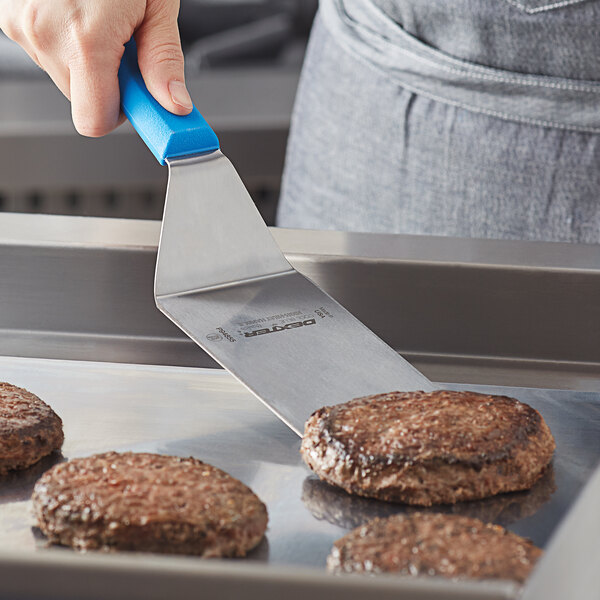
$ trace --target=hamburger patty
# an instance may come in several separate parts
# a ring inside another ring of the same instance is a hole
[[[336,541],[327,561],[328,570],[338,573],[362,572],[367,573],[393,573],[416,576],[421,575],[440,576],[449,578],[506,579],[524,582],[543,552],[528,540],[510,532],[497,525],[483,523],[479,520],[462,516],[436,513],[414,513],[410,515],[398,515],[383,519],[375,519],[358,528]]]
[[[471,392],[435,391],[430,393],[420,392],[395,392],[356,399],[340,405],[318,409],[307,421],[301,447],[301,453],[306,463],[322,479],[351,493],[392,501],[425,506],[484,498],[498,493],[528,489],[539,479],[550,461],[555,447],[555,442],[547,425],[539,413],[528,405],[504,396],[492,396]]]
[[[33,507],[40,529],[51,542],[70,546],[80,550],[127,550],[198,555],[202,557],[242,557],[262,540],[267,524],[267,508],[248,487],[223,471],[194,458],[182,458],[146,453],[123,453],[109,452],[56,465],[36,483],[33,495]]]
[[[52,409],[35,395],[28,391],[5,382],[0,382],[0,476],[12,470],[27,468],[52,452],[61,448],[64,438],[61,420]]]

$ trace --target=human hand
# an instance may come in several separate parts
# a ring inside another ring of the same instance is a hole
[[[185,86],[183,57],[177,23],[179,0],[0,0],[0,27],[6,35],[21,45],[38,65],[47,72],[64,95],[71,100],[73,123],[80,134],[92,137],[102,136],[116,127],[125,119],[120,110],[120,95],[117,75],[126,42],[134,35],[137,45],[140,70],[149,91],[164,108],[178,115],[188,114],[192,108],[192,102]]]

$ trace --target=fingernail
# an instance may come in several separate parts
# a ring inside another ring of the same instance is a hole
[[[173,102],[178,105],[188,110],[193,108],[193,104],[190,96],[184,83],[176,80],[170,81],[168,86],[171,97]]]

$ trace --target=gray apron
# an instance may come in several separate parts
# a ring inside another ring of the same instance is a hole
[[[600,239],[600,75],[600,0],[454,0],[322,0],[311,38],[294,111],[277,224],[286,227],[598,243]]]

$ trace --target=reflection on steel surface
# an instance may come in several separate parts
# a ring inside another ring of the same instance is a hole
[[[66,460],[61,452],[56,451],[44,457],[39,461],[27,469],[24,470],[12,471],[0,478],[0,506],[3,504],[26,501],[30,498],[36,481],[42,476],[42,474],[55,465]]]
[[[542,477],[530,490],[503,494],[480,500],[468,502],[462,502],[451,505],[438,505],[430,507],[421,507],[398,504],[352,495],[313,476],[309,476],[304,480],[302,498],[305,505],[317,519],[323,519],[346,529],[352,529],[375,517],[384,518],[399,513],[426,512],[438,512],[462,515],[506,526],[519,520],[535,514],[540,507],[549,501],[556,488],[553,466],[551,464]]]

